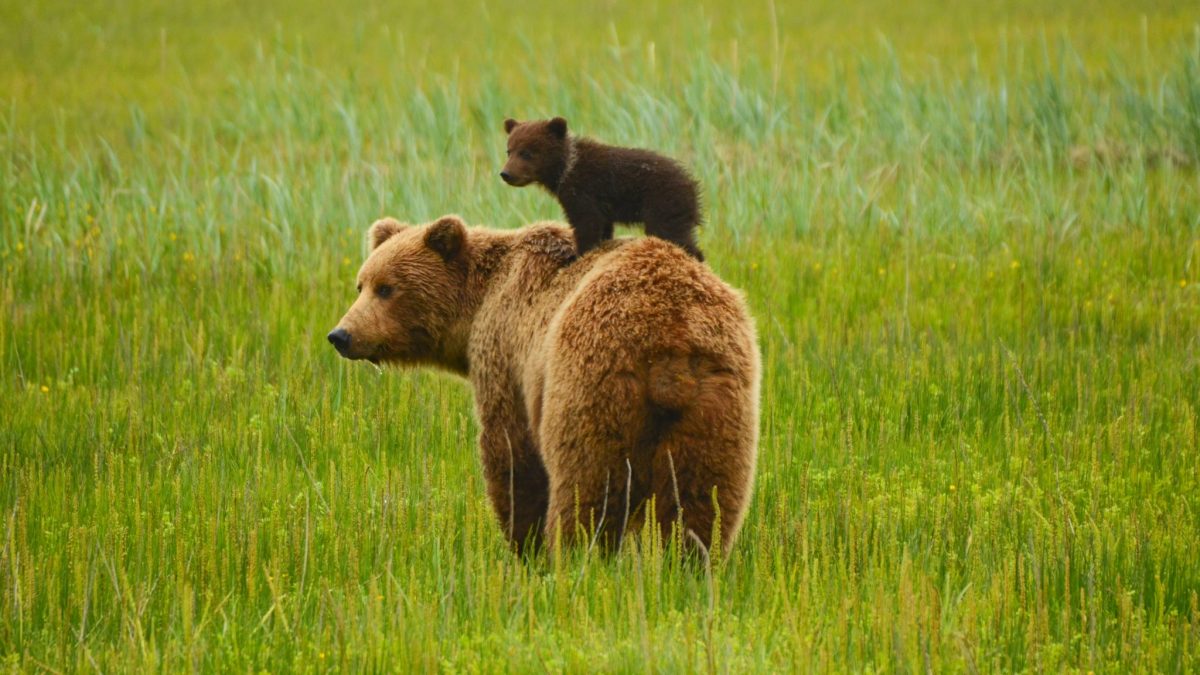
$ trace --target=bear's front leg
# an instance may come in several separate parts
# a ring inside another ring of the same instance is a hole
[[[480,439],[483,465],[488,495],[500,524],[510,543],[519,554],[537,550],[541,542],[541,534],[544,527],[549,494],[548,477],[536,447],[522,419],[518,418],[501,422],[485,423]]]

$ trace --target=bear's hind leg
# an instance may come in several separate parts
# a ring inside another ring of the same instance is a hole
[[[605,466],[594,466],[589,470],[563,480],[552,480],[545,530],[546,541],[565,547],[575,544],[589,545],[593,542],[603,550],[612,551],[617,549],[627,534],[639,529],[645,517],[644,499],[647,491],[643,471],[640,475],[631,458],[621,457]]]
[[[638,529],[644,513],[643,501],[647,492],[651,457],[638,442],[638,435],[644,424],[645,411],[643,386],[633,374],[619,369],[601,372],[581,370],[572,362],[570,367],[549,378],[544,397],[545,405],[539,432],[539,442],[550,480],[550,493],[546,524],[546,537],[563,545],[594,540],[605,550],[615,550],[627,532]]]
[[[741,525],[751,494],[755,461],[756,429],[752,412],[735,403],[745,399],[744,384],[732,373],[709,373],[699,376],[687,405],[680,410],[677,420],[659,436],[654,446],[649,491],[658,506],[654,517],[666,542],[672,535],[679,537],[684,549],[693,549],[697,543],[710,551],[716,541],[721,551],[728,551]]]

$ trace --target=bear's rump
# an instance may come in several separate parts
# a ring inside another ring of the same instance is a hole
[[[676,247],[653,238],[639,238],[575,262],[568,270],[581,275],[560,291],[561,299],[525,364],[524,393],[534,434],[550,479],[550,524],[577,513],[585,520],[629,511],[631,528],[643,500],[657,504],[653,519],[665,526],[681,512],[683,521],[707,546],[716,512],[722,514],[721,545],[727,545],[736,530],[751,490],[756,451],[758,365],[753,326],[740,297]]]

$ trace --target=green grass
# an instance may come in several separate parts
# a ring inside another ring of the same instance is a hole
[[[308,0],[254,8],[213,0],[195,3],[0,3],[0,655],[13,670],[547,670],[1198,671],[1200,654],[1200,10],[1168,2],[933,3],[900,10],[891,3],[732,3],[702,8],[650,2],[577,9],[564,3],[328,8]],[[556,561],[513,558],[485,502],[468,387],[431,371],[378,371],[337,358],[323,338],[350,302],[366,226],[384,213],[419,222],[450,211],[501,228],[559,215],[552,198],[500,183],[504,117],[556,114],[602,140],[655,147],[686,160],[704,185],[708,221],[700,238],[715,271],[748,294],[763,349],[762,435],[756,496],[738,545],[706,575],[645,542],[607,560],[576,551]]]

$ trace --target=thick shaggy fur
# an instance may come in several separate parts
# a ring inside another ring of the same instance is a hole
[[[500,175],[507,183],[519,187],[537,182],[558,198],[568,221],[574,230],[579,255],[584,255],[601,242],[613,238],[614,223],[643,223],[647,234],[667,240],[681,247],[698,260],[705,260],[694,236],[701,219],[697,185],[684,168],[672,159],[646,150],[617,147],[569,135],[565,119],[559,118],[521,123],[511,119],[504,121],[508,136],[508,159]]]
[[[628,532],[650,521],[668,535],[678,522],[686,539],[711,546],[715,528],[723,550],[733,543],[750,500],[756,459],[760,365],[753,324],[740,295],[680,249],[653,238],[610,241],[570,265],[574,252],[568,229],[544,223],[509,232],[467,227],[457,217],[447,216],[427,226],[410,226],[386,218],[371,227],[372,251],[358,275],[360,295],[330,337],[344,357],[384,362],[433,364],[467,377],[473,385],[481,433],[479,441],[488,494],[504,531],[518,551],[537,546],[543,535],[569,541],[591,534],[610,549]]]

